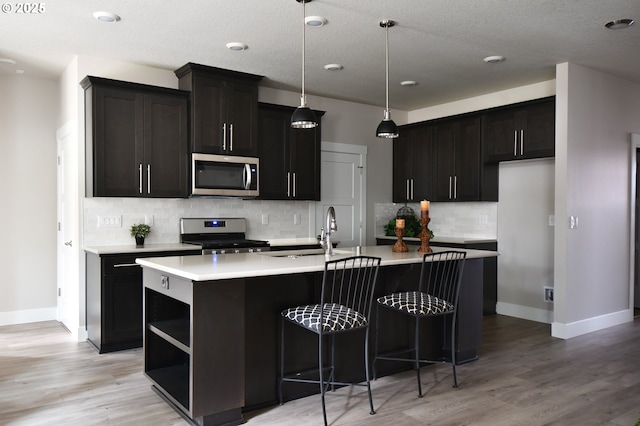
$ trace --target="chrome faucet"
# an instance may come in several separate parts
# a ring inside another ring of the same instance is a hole
[[[335,231],[337,231],[337,227],[335,215],[335,211],[333,207],[329,207],[327,211],[325,227],[321,228],[320,245],[324,250],[325,254],[330,255],[334,254],[333,250],[333,246],[331,242],[331,234]]]

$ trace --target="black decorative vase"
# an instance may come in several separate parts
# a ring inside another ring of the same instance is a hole
[[[145,237],[141,237],[137,236],[135,238],[136,243],[136,247],[143,247],[144,245]]]

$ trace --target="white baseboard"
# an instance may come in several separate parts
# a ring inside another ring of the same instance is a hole
[[[43,321],[56,320],[57,316],[57,307],[51,307],[49,308],[45,308],[25,310],[5,312],[0,312],[0,326],[18,324],[37,322]]]
[[[558,338],[567,339],[621,324],[633,321],[633,311],[628,309],[620,311],[565,324],[563,323],[553,322],[551,332],[552,336]]]
[[[496,307],[496,312],[499,314],[548,324],[552,324],[553,320],[553,311],[513,304],[502,302],[497,302]]]

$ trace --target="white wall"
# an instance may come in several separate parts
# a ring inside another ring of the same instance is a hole
[[[633,314],[629,309],[629,256],[630,232],[629,203],[630,181],[630,133],[640,131],[640,86],[604,73],[573,64],[564,63],[557,66],[556,145],[556,190],[555,273],[555,308],[552,335],[559,337],[570,337],[631,320]],[[568,216],[578,216],[578,229],[568,229]]]
[[[0,210],[0,222],[3,226],[3,242],[0,246],[0,268],[2,275],[0,282],[0,325],[55,319],[57,302],[56,287],[56,143],[55,133],[58,99],[57,85],[55,81],[36,79],[23,75],[9,76],[0,74],[0,92],[2,99],[0,103],[0,190],[2,206]]]

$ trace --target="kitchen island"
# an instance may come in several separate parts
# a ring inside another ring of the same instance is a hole
[[[204,425],[237,424],[243,423],[242,412],[276,404],[278,368],[280,312],[287,307],[316,302],[320,289],[326,255],[311,251],[249,253],[228,255],[184,256],[137,259],[143,267],[144,295],[144,343],[145,373],[160,396],[197,424]],[[496,251],[466,250],[467,254],[460,299],[456,355],[461,364],[477,359],[477,349],[481,344],[482,298],[482,270],[484,258],[498,256]],[[376,293],[380,295],[416,287],[423,255],[414,251],[406,253],[393,253],[388,245],[362,248],[362,254],[382,258]],[[364,380],[362,340],[349,338],[338,340],[336,376],[347,381]],[[284,362],[291,371],[302,371],[314,366],[317,361],[316,337],[301,330],[291,330],[292,347],[296,348]],[[408,344],[411,332],[405,318],[380,318],[381,351],[392,350]],[[432,333],[436,341],[426,342],[421,351],[435,357],[446,356],[446,331],[438,321],[426,324],[425,332]],[[318,392],[317,385],[296,385],[284,388],[285,399],[297,398]],[[391,374],[406,366],[382,362],[375,367],[380,375]],[[355,255],[355,249],[336,249],[333,258]],[[433,248],[440,252],[446,248]]]

